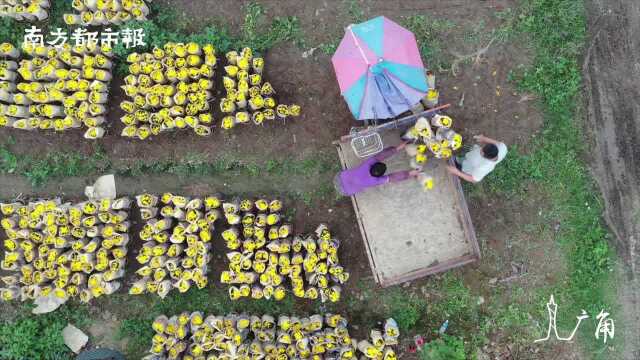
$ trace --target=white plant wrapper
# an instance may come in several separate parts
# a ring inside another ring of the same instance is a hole
[[[68,127],[73,128],[80,128],[82,126],[82,122],[78,119],[76,118],[72,118],[71,125]]]
[[[85,119],[83,122],[85,125],[85,126],[89,127],[96,126],[96,127],[101,125],[102,124],[106,121],[104,116],[96,116],[98,117],[93,117]]]
[[[41,9],[36,12],[32,14],[30,14],[32,17],[32,21],[42,21],[48,18],[49,16],[48,12],[44,9]]]
[[[13,82],[14,81],[15,81],[17,77],[17,73],[13,71],[9,70],[7,70],[0,76],[0,80]]]
[[[12,102],[13,98],[13,94],[9,92],[4,89],[0,89],[0,101],[8,102]]]
[[[105,131],[103,128],[99,127],[92,127],[88,129],[87,129],[84,135],[84,138],[87,139],[96,139],[104,137]],[[91,136],[93,135],[89,133],[93,131],[95,131],[95,136]]]
[[[105,294],[108,295],[115,293],[121,286],[120,282],[114,281],[110,281],[112,282],[104,282],[102,285],[105,291]]]
[[[447,116],[437,114],[432,117],[431,122],[432,125],[438,127],[444,127],[444,125],[442,123],[442,119],[446,117],[446,118],[450,118]],[[449,126],[450,128],[450,125]]]
[[[97,0],[84,0],[84,4],[86,7],[87,8],[92,11],[96,11],[97,9]]]
[[[51,114],[44,115],[50,118],[59,117],[60,117],[64,115],[64,107],[60,106],[50,105],[48,105],[52,110]]]
[[[32,130],[35,128],[30,125],[28,120],[23,118],[15,121],[12,125],[13,128],[25,130]]]
[[[0,56],[5,57],[7,57],[15,59],[19,58],[20,54],[19,50],[17,48],[13,47],[12,48],[10,51],[6,52],[0,52]]]
[[[152,218],[155,217],[158,211],[158,209],[154,207],[152,208],[141,208],[141,216],[143,220],[147,220]]]
[[[157,293],[160,297],[163,300],[172,289],[172,284],[171,280],[162,280],[158,285],[158,289]]]
[[[89,99],[90,103],[97,104],[103,104],[107,103],[108,99],[108,93],[104,92],[100,92],[96,93],[97,94],[97,98],[92,98],[90,95]]]
[[[4,67],[9,70],[14,71],[18,69],[18,63],[14,61],[10,60],[3,60],[5,61],[1,61],[5,64]],[[1,54],[0,54],[1,57],[3,55]]]
[[[14,93],[13,96],[13,102],[14,104],[23,105],[30,105],[33,103],[25,94],[19,93]]]
[[[131,205],[131,199],[124,197],[125,198],[121,198],[115,199],[112,203],[112,209],[117,210],[125,209],[129,209]]]
[[[69,324],[62,330],[62,335],[64,343],[76,354],[80,353],[80,350],[85,346],[89,339],[87,335],[73,325]]]
[[[101,78],[95,77],[100,81],[107,82],[111,80],[112,78],[112,73],[106,70],[101,70],[105,73],[104,74]],[[97,69],[100,70],[102,69]]]

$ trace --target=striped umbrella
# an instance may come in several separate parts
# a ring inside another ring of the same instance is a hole
[[[424,68],[414,34],[403,27],[383,16],[380,16],[362,23],[349,26],[332,60],[341,92],[355,118],[359,120],[392,118],[408,110],[416,104],[426,95],[428,88]]]

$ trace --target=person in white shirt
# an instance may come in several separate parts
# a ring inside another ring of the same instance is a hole
[[[480,144],[475,144],[472,149],[463,157],[454,159],[455,166],[448,166],[448,171],[452,174],[472,183],[476,183],[480,181],[487,175],[494,170],[495,166],[503,160],[507,153],[507,148],[505,144],[482,135],[478,135],[473,137]]]

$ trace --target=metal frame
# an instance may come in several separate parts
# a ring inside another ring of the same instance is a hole
[[[365,135],[371,132],[377,132],[406,125],[416,121],[419,117],[431,114],[449,108],[451,104],[445,104],[440,106],[401,118],[393,120],[389,122],[371,127],[365,129],[351,134],[345,135],[340,138],[340,141],[345,142],[355,137]]]

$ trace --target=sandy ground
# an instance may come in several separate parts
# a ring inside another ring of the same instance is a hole
[[[588,2],[590,43],[585,57],[584,68],[588,104],[587,111],[587,127],[601,129],[591,134],[594,145],[591,155],[593,172],[604,196],[607,220],[616,237],[616,244],[622,257],[626,260],[628,268],[623,269],[624,279],[620,291],[620,298],[628,316],[626,323],[632,326],[625,331],[627,348],[626,359],[640,359],[640,151],[638,147],[640,140],[640,43],[640,2],[632,0],[592,0]]]

